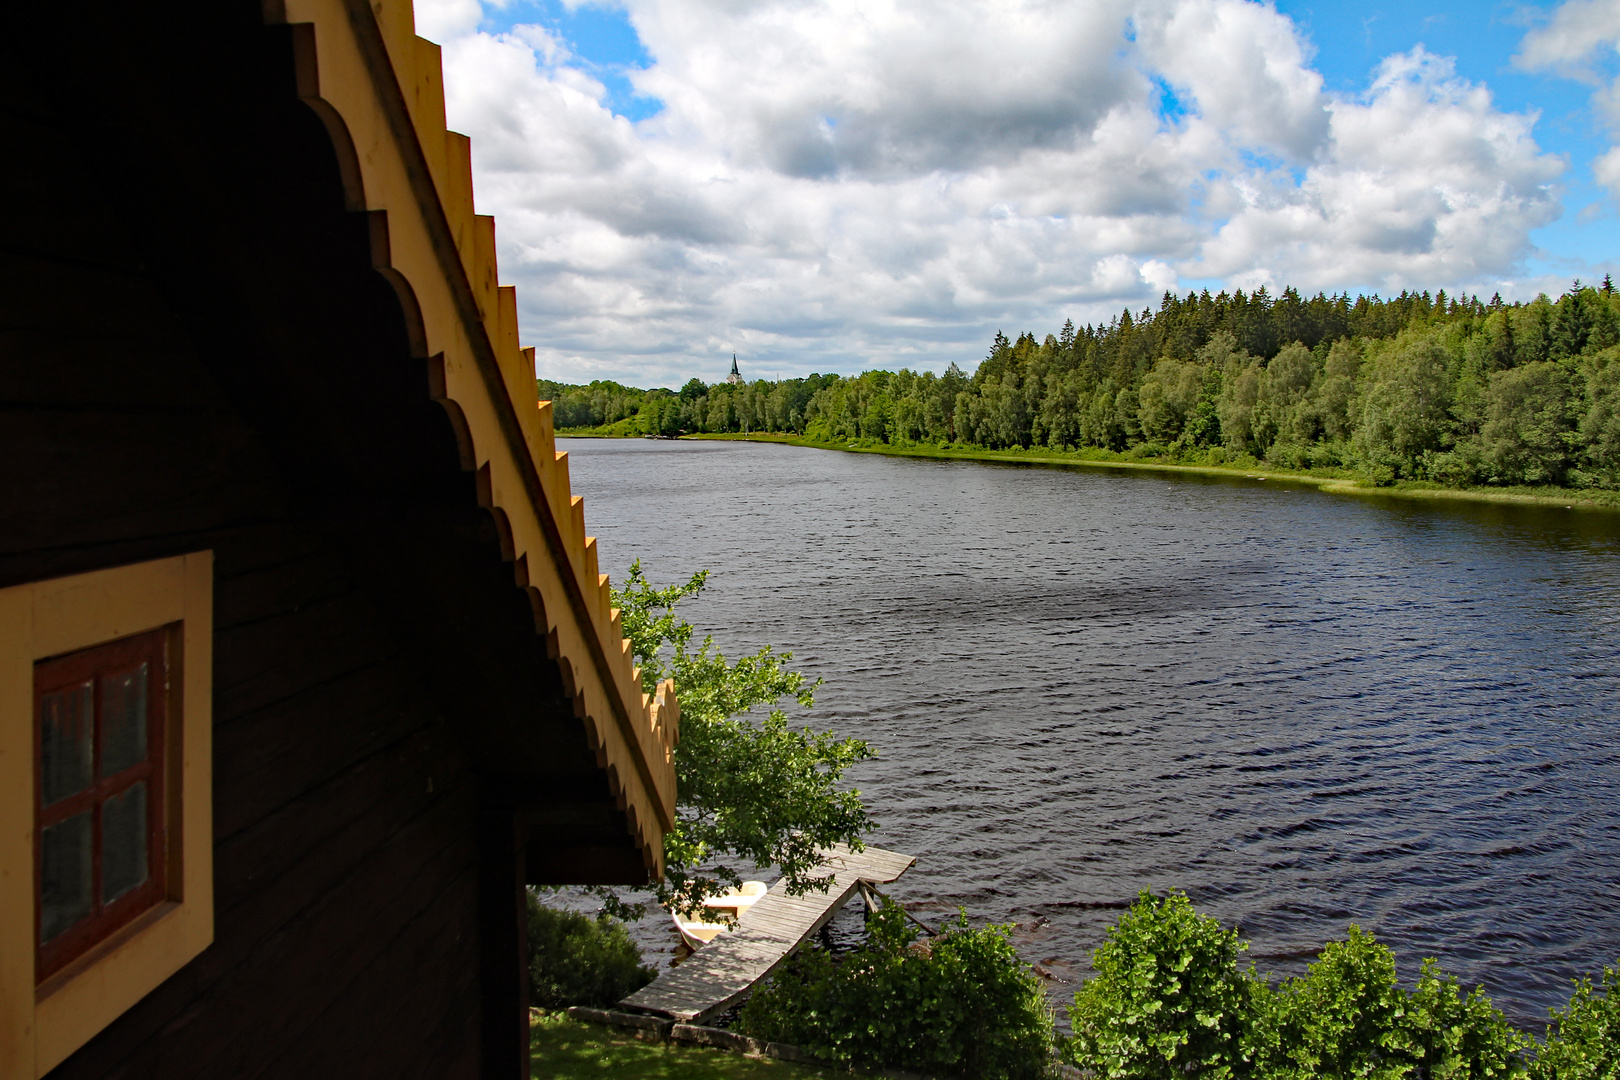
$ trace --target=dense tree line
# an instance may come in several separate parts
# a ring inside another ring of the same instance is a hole
[[[1383,483],[1415,478],[1457,484],[1620,486],[1620,302],[1607,276],[1599,288],[1574,283],[1563,296],[1520,303],[1404,292],[1399,297],[1300,296],[1295,290],[1165,295],[1157,311],[1124,312],[1105,326],[1064,327],[1040,340],[1026,332],[1013,341],[998,333],[986,358],[970,376],[952,364],[943,375],[902,369],[739,384],[690,382],[679,391],[638,391],[607,382],[583,387],[542,384],[541,395],[553,397],[558,428],[619,424],[622,433],[786,432],[825,442],[1106,450],[1182,462],[1267,462],[1286,467],[1345,467]]]
[[[673,435],[691,433],[804,432],[811,402],[822,390],[844,381],[842,376],[813,374],[807,378],[734,384],[724,382],[708,385],[694,378],[677,392],[662,388],[639,390],[606,380],[578,386],[539,379],[540,399],[553,401],[554,426],[560,430],[609,426],[634,418],[634,424],[623,424],[623,434]]]

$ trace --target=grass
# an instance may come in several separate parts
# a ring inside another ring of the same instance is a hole
[[[1252,460],[1220,464],[1183,464],[1097,449],[1055,451],[1044,448],[993,450],[931,446],[905,446],[860,442],[816,442],[790,434],[766,433],[749,435],[711,434],[685,436],[696,439],[769,442],[832,450],[940,460],[968,460],[1050,465],[1132,469],[1289,481],[1313,485],[1328,493],[1367,496],[1399,496],[1419,498],[1620,510],[1620,491],[1548,487],[1449,487],[1432,482],[1404,481],[1385,487],[1373,486],[1353,471],[1343,468],[1294,470]]]
[[[829,1070],[769,1059],[756,1059],[716,1049],[671,1043],[646,1043],[616,1029],[574,1021],[562,1013],[534,1012],[531,1024],[531,1076],[559,1080],[696,1080],[834,1080],[835,1074]]]
[[[638,422],[639,418],[634,415],[616,422],[592,427],[580,427],[556,429],[556,434],[567,437],[594,438],[637,438],[642,437]]]

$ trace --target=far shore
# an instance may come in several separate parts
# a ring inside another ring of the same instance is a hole
[[[817,442],[789,434],[704,434],[681,436],[688,440],[764,442],[826,450],[937,460],[964,460],[1051,466],[1143,470],[1305,484],[1336,495],[1416,498],[1620,511],[1620,491],[1596,489],[1583,490],[1548,487],[1448,487],[1420,481],[1402,481],[1390,486],[1376,486],[1346,469],[1320,472],[1282,469],[1264,463],[1200,464],[1171,463],[1153,459],[1133,459],[1129,454],[1098,450],[1056,451],[1044,448],[997,450],[914,445],[899,447],[882,443]],[[587,429],[556,432],[559,438],[645,438]]]

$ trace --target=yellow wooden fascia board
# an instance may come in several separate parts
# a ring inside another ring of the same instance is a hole
[[[437,44],[416,36],[413,31],[409,44],[414,51],[408,95],[408,101],[417,130],[418,138],[442,201],[444,202],[449,184],[445,105],[441,47]]]
[[[471,214],[470,158],[466,138],[442,130],[442,80],[437,49],[425,49],[400,28],[411,25],[410,3],[392,0],[367,6],[362,0],[285,0],[280,17],[313,26],[320,99],[340,117],[357,152],[365,208],[386,212],[389,264],[414,294],[429,353],[441,356],[446,394],[464,416],[478,467],[487,469],[492,510],[500,510],[510,530],[514,559],[521,559],[546,613],[547,628],[569,668],[574,691],[612,776],[640,778],[618,793],[635,812],[640,846],[661,869],[661,834],[672,823],[676,784],[661,730],[612,624],[604,588],[592,564],[577,500],[569,491],[565,457],[556,456],[548,409],[520,407],[533,394],[532,370],[513,378],[525,363],[516,343],[515,303],[510,310],[511,333],[505,331],[496,263],[493,220]],[[371,19],[386,51],[393,87],[382,86],[363,36]],[[466,285],[458,287],[433,236],[435,214],[454,243],[453,261]],[[503,400],[498,400],[476,352],[481,348],[493,355]],[[389,93],[401,95],[408,113],[408,131],[390,118]],[[476,312],[470,323],[455,291],[468,287]],[[424,206],[418,170],[431,179],[433,206]],[[443,148],[443,166],[437,166],[428,146]],[[429,88],[413,97],[406,87]]]
[[[471,278],[473,270],[471,259],[475,213],[472,189],[471,154],[471,141],[466,135],[446,130],[444,142],[446,162],[446,184],[441,190],[446,215],[458,253],[462,260],[464,272]]]

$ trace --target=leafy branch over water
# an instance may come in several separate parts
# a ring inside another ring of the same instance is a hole
[[[679,604],[702,593],[709,573],[701,570],[684,584],[658,588],[647,581],[638,560],[612,595],[649,694],[663,678],[674,678],[680,703],[680,737],[674,754],[678,789],[676,826],[665,838],[666,878],[655,888],[657,902],[686,911],[741,884],[745,869],[776,867],[787,880],[789,893],[798,894],[827,885],[807,875],[818,866],[817,850],[837,842],[859,849],[862,835],[874,826],[858,792],[838,786],[846,769],[875,755],[865,741],[792,726],[780,704],[786,699],[809,709],[818,683],[785,666],[792,656],[767,647],[730,663],[707,636],[694,648],[695,628],[675,611]]]

